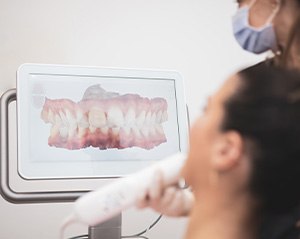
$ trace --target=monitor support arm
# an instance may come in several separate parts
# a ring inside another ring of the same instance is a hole
[[[88,191],[62,191],[40,192],[32,193],[20,192],[16,192],[10,187],[9,182],[9,171],[8,167],[9,163],[9,143],[9,106],[12,102],[17,100],[16,89],[12,89],[7,91],[1,96],[0,101],[0,137],[1,135],[0,142],[0,192],[3,197],[8,201],[15,204],[24,203],[46,203],[53,202],[71,202],[75,200],[82,195]]]
[[[120,239],[121,237],[121,227],[122,219],[121,214],[120,214],[115,217],[109,220],[98,225],[89,227],[89,239]]]

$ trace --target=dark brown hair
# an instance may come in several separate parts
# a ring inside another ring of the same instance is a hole
[[[221,127],[222,131],[235,130],[239,132],[245,140],[246,144],[250,142],[251,148],[250,154],[252,166],[252,173],[249,185],[249,188],[252,193],[261,203],[260,211],[263,219],[268,218],[264,222],[272,226],[264,226],[264,234],[260,234],[260,238],[299,238],[299,232],[295,227],[295,219],[291,219],[293,214],[299,206],[300,198],[300,72],[295,70],[290,70],[270,65],[264,62],[243,70],[239,73],[240,79],[236,92],[225,102],[224,107],[225,114]],[[279,223],[278,225],[274,225],[274,220],[280,221],[287,214],[290,224]],[[273,233],[278,232],[280,224],[284,233],[280,232],[277,237],[269,236]],[[293,233],[298,237],[288,237],[286,232]]]
[[[281,57],[280,55],[279,64],[284,67],[286,67],[287,66],[289,57],[291,53],[292,47],[295,43],[297,46],[297,54],[299,54],[299,59],[300,57],[300,0],[297,0],[299,11],[298,15],[294,22],[291,30],[289,34],[288,41],[286,47],[282,53]]]

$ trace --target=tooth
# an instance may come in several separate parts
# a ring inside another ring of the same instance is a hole
[[[145,113],[146,115],[145,111],[142,111],[136,120],[136,124],[138,127],[142,127],[144,125],[145,117]]]
[[[77,125],[76,121],[71,121],[69,125],[70,130],[74,130],[77,129]]]
[[[162,115],[162,122],[164,122],[168,120],[168,116],[167,111],[164,111]]]
[[[51,137],[56,136],[59,132],[58,127],[56,126],[52,126],[50,132]]]
[[[62,122],[61,118],[57,115],[55,115],[55,123],[56,125],[60,125]]]
[[[145,125],[150,125],[151,117],[151,112],[149,111],[146,116],[145,121]]]
[[[95,132],[97,128],[92,126],[90,126],[89,129],[91,133],[94,133]]]
[[[135,136],[135,137],[140,138],[141,136],[141,134],[138,128],[137,127],[133,127],[132,129]]]
[[[141,130],[142,134],[146,137],[150,136],[149,135],[149,128],[147,127],[143,127]]]
[[[125,117],[125,124],[129,126],[130,126],[134,125],[136,116],[134,109],[132,107],[130,108],[129,109]]]
[[[65,115],[62,111],[59,111],[59,114],[61,118],[64,125],[68,125],[68,121]]]
[[[106,125],[106,119],[105,112],[102,110],[98,108],[95,107],[91,109],[88,115],[89,121],[89,123],[93,126],[98,128],[102,127]]]
[[[79,138],[83,137],[86,133],[86,128],[79,127],[78,130],[78,136]]]
[[[107,134],[109,129],[108,127],[103,127],[101,129],[100,127],[100,131],[104,134]]]
[[[116,135],[114,136],[119,135],[120,127],[115,127],[111,129],[113,130],[112,131],[113,135]]]
[[[72,130],[77,128],[77,122],[72,113],[67,109],[65,112],[66,112],[66,117],[69,125]]]
[[[68,128],[65,126],[59,128],[59,132],[61,136],[61,137],[65,138],[68,137]]]
[[[123,129],[125,133],[126,136],[129,136],[131,131],[131,128],[129,127],[123,127]]]
[[[52,110],[49,110],[48,114],[48,118],[49,122],[54,123],[55,121],[54,112],[53,114]]]
[[[66,116],[68,123],[69,124],[71,128],[77,128],[77,122],[72,113],[67,109],[65,112],[66,112]]]
[[[77,110],[76,113],[76,118],[78,122],[83,118],[83,114],[81,110]]]
[[[156,125],[156,131],[160,134],[164,134],[164,131],[162,126],[160,125]]]
[[[76,118],[78,125],[78,136],[80,137],[84,135],[86,131],[86,128],[90,127],[89,126],[89,122],[88,124],[87,117],[84,115],[83,115],[82,111],[76,111]]]
[[[76,127],[74,128],[75,127],[70,127],[68,131],[68,133],[69,137],[73,137],[76,131]]]
[[[42,110],[41,114],[41,118],[47,123],[49,122],[49,112],[46,111],[48,110]]]
[[[153,126],[154,125],[156,121],[156,116],[157,118],[156,113],[153,113],[150,120],[150,125]]]
[[[162,112],[163,111],[159,110],[156,117],[156,123],[161,123],[162,113]]]
[[[156,131],[154,126],[153,126],[151,127],[150,128],[150,132],[149,132],[151,136],[155,136],[156,135]]]
[[[122,112],[119,108],[115,107],[113,107],[109,109],[107,115],[107,122],[109,127],[120,126],[122,126],[124,123],[124,117]]]
[[[74,118],[71,112],[67,109],[65,111],[66,119],[69,121],[73,120]]]
[[[81,121],[78,121],[78,127],[84,128],[88,128],[89,126],[89,122],[88,124],[87,118],[88,117],[84,116],[79,120]]]

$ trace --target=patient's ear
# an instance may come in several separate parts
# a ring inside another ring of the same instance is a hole
[[[231,169],[237,165],[242,157],[243,151],[243,140],[240,134],[236,131],[227,131],[229,132],[222,133],[222,134],[217,140],[214,147],[213,148],[212,165],[215,170],[220,171],[226,171]]]

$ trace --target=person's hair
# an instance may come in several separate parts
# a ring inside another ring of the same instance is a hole
[[[269,217],[273,220],[277,217],[281,220],[285,214],[289,215],[289,220],[299,205],[300,199],[300,75],[299,71],[286,69],[269,65],[265,63],[261,63],[244,70],[238,73],[240,80],[236,91],[224,104],[224,118],[221,127],[222,131],[233,130],[238,131],[250,146],[250,155],[252,166],[251,176],[249,186],[251,192],[261,203],[260,211],[265,218]],[[294,228],[295,221],[293,218],[291,227]],[[300,232],[296,232],[298,236],[293,238],[298,238]],[[289,238],[287,237],[275,237],[278,238]],[[270,232],[266,238],[270,237]]]
[[[279,60],[279,64],[284,67],[288,65],[289,56],[290,56],[292,50],[292,46],[296,44],[296,50],[298,51],[297,54],[299,54],[299,62],[300,60],[300,0],[296,0],[296,2],[298,5],[299,11],[298,15],[295,20],[291,29],[289,33],[289,35],[286,47],[283,51],[281,55],[279,55],[280,59]]]

